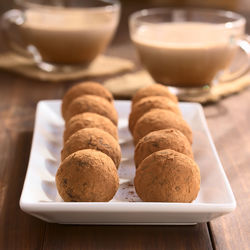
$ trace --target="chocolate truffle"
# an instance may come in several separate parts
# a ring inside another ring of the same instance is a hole
[[[111,135],[117,140],[118,140],[118,136],[117,127],[107,118],[98,114],[92,113],[87,113],[89,112],[85,113],[82,113],[74,116],[70,119],[66,125],[66,127],[64,133],[64,142],[66,142],[69,137],[76,132],[81,129],[86,128],[98,128],[103,130],[107,132]]]
[[[166,86],[159,84],[153,84],[146,87],[142,88],[137,91],[133,97],[132,101],[132,105],[133,105],[143,98],[151,96],[164,96],[168,98],[177,103],[178,101],[177,97],[169,91],[169,90]]]
[[[70,118],[78,114],[87,112],[96,113],[103,116],[109,118],[116,126],[118,122],[118,116],[114,106],[105,99],[101,97],[90,95],[83,95],[73,100],[71,104],[69,106],[66,112],[65,116],[65,120],[67,123],[70,119]]]
[[[71,202],[106,202],[111,200],[117,191],[119,186],[119,179],[116,168],[111,158],[102,152],[90,149],[81,150],[74,153],[67,157],[61,164],[56,174],[56,183],[57,189],[60,195],[64,201]]]
[[[163,109],[171,111],[181,116],[181,112],[177,104],[168,98],[163,96],[151,96],[142,99],[137,102],[136,103],[133,107],[129,117],[129,128],[132,134],[135,125],[139,118],[144,114],[149,111],[153,109]]]
[[[68,109],[68,108],[71,102],[76,98],[83,95],[92,95],[99,96],[104,98],[108,101],[111,102],[113,101],[113,97],[111,93],[104,87],[100,84],[96,82],[85,82],[75,85],[69,89],[66,93],[63,98],[62,105],[62,114],[65,119],[66,110]]]
[[[118,168],[120,163],[121,157],[121,152],[119,143],[108,133],[100,129],[96,128],[87,128],[79,130],[70,137],[69,138],[66,142],[61,153],[61,159],[63,160],[68,156],[73,153],[79,150],[86,149],[94,149],[102,152],[109,156],[114,162],[115,166]]]
[[[136,167],[137,168],[138,168],[140,164],[146,157],[155,152],[160,151],[166,149],[171,149],[184,154],[192,158],[193,158],[193,155],[191,146],[189,142],[186,137],[179,130],[175,129],[163,129],[165,130],[160,130],[154,131],[148,134],[141,139],[139,141],[135,148],[134,159]]]
[[[143,160],[136,172],[136,175],[134,181],[135,188],[138,195],[143,201],[150,202],[179,202],[188,203],[193,201],[197,197],[200,187],[200,170],[196,163],[189,157],[183,154],[170,149],[159,151],[152,154]]]
[[[187,138],[191,145],[192,143],[192,132],[189,126],[185,120],[181,117],[170,111],[161,109],[153,109],[142,116],[137,122],[133,131],[134,141],[135,145],[137,144],[139,140],[150,132],[165,129],[173,128],[177,129],[183,133]]]

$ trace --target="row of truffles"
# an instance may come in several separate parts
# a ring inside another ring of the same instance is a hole
[[[200,171],[193,157],[192,146],[192,130],[184,119],[178,106],[178,102],[177,97],[170,92],[167,87],[158,84],[154,84],[137,91],[132,100],[132,107],[129,119],[129,128],[134,140],[135,147],[134,158],[136,169],[136,174],[134,179],[134,183],[137,194],[143,201],[150,202],[191,202],[197,197],[200,187]]]
[[[113,95],[99,83],[91,82],[86,82],[74,86],[68,90],[64,96],[62,103],[62,115],[65,121],[65,129],[63,137],[64,144],[61,153],[61,163],[56,175],[56,184],[58,192],[64,201],[71,202],[106,202],[111,200],[117,191],[119,186],[119,179],[117,170],[119,166],[121,158],[121,151],[118,140],[118,133],[117,129],[118,117],[117,112],[113,104]]]

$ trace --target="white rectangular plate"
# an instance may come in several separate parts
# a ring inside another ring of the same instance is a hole
[[[62,136],[64,127],[64,123],[60,111],[61,101],[57,100],[39,102],[37,108],[34,132],[29,164],[20,201],[20,206],[22,210],[45,221],[50,222],[76,224],[190,224],[209,221],[214,218],[230,212],[234,210],[236,206],[235,199],[224,171],[219,159],[207,126],[201,105],[194,103],[180,103],[180,108],[186,121],[188,122],[192,129],[194,138],[193,149],[195,160],[199,165],[201,172],[201,188],[197,199],[192,203],[166,203],[142,202],[136,194],[133,184],[135,169],[133,159],[134,147],[132,142],[132,138],[128,130],[128,118],[130,111],[130,101],[115,101],[115,106],[119,115],[119,138],[122,151],[122,161],[119,168],[120,186],[118,191],[112,201],[108,202],[93,203],[81,202],[76,203],[70,202],[63,202],[59,196],[55,184],[55,174],[60,163],[60,153],[62,146]]]

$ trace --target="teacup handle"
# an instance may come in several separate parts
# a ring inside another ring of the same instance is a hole
[[[23,24],[25,19],[23,15],[23,12],[17,9],[13,9],[4,13],[1,18],[1,23],[3,36],[9,48],[15,52],[27,56],[31,56],[31,55],[27,50],[27,45],[23,39],[20,33],[20,28]]]
[[[247,73],[249,73],[248,72],[250,68],[250,36],[248,35],[246,35],[244,39],[240,39],[237,43],[238,47],[242,49],[245,53],[247,55],[248,59],[247,63],[241,67],[240,68],[240,69],[235,72],[229,73],[226,77],[222,75],[223,76],[219,78],[220,82],[226,82],[235,80],[241,77]]]

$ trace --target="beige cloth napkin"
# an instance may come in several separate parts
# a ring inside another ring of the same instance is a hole
[[[129,73],[122,76],[117,77],[109,79],[104,82],[104,86],[108,88],[113,94],[117,98],[131,98],[136,91],[142,87],[155,83],[154,81],[146,71],[138,71],[134,73]],[[200,93],[196,95],[189,95],[191,96],[183,95],[179,95],[178,97],[180,101],[186,101],[204,103],[217,101],[223,97],[231,95],[235,93],[239,92],[250,85],[250,73],[249,73],[233,81],[227,82],[219,83],[213,86],[208,90]]]
[[[14,53],[8,52],[0,55],[0,69],[20,74],[21,75],[35,79],[46,81],[58,82],[70,80],[75,80],[87,77],[98,77],[102,76],[115,74],[123,72],[130,71],[134,68],[134,64],[130,60],[114,57],[103,55],[99,56],[88,68],[84,68],[77,70],[73,72],[47,72],[43,71],[37,67],[32,59],[24,57]]]
[[[64,73],[52,72],[47,72],[43,71],[36,66],[33,60],[10,52],[0,54],[0,69],[20,74],[31,78],[45,81],[58,82],[81,79],[87,77],[97,77],[122,73],[133,70],[136,66],[130,60],[103,55],[99,56],[88,68],[84,68],[77,71]],[[110,78],[103,83],[113,94],[117,98],[131,98],[133,95],[139,88],[155,83],[154,81],[146,71],[143,70],[132,73],[128,73],[117,77]],[[239,92],[250,85],[250,73],[249,73],[236,80],[228,82],[219,83],[211,87],[209,90],[201,92],[196,95],[179,95],[179,100],[204,103],[217,101],[223,97]]]

